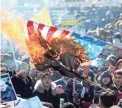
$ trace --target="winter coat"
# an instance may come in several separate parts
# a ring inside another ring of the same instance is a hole
[[[41,101],[51,103],[53,106],[53,108],[59,108],[59,104],[60,100],[58,95],[56,91],[56,87],[55,83],[51,83],[51,86],[48,91],[46,90],[45,89],[41,81],[42,80],[38,80],[35,85],[33,94],[36,96],[38,96]]]
[[[26,81],[25,83],[21,78],[14,76],[13,76],[11,80],[12,80],[13,85],[17,95],[18,94],[19,94],[21,98],[31,98],[33,95],[33,83],[31,78],[29,77],[31,76],[27,76]]]
[[[117,87],[113,84],[112,77],[112,75],[108,72],[110,71],[106,71],[104,72],[100,75],[99,84],[102,86],[100,87],[104,87],[106,89],[110,89],[114,91],[116,96],[118,95],[118,91]],[[98,103],[99,99],[98,97],[100,96],[101,92],[103,92],[103,90],[97,86],[95,86],[94,91],[94,99],[95,103]],[[109,77],[110,79],[110,81],[108,85],[104,85],[102,82],[102,79],[105,77]]]

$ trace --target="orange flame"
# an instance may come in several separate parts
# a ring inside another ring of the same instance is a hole
[[[45,49],[41,46],[40,41],[40,37],[38,32],[34,30],[33,31],[29,36],[30,38],[26,40],[27,48],[28,46],[29,53],[31,56],[32,60],[34,64],[38,63],[42,63],[44,61],[44,57],[43,54],[45,53]]]
[[[21,47],[19,48],[20,52],[23,52],[27,54],[28,55],[29,55],[28,52],[26,44],[25,39],[27,36],[25,36],[24,23],[24,19],[20,16],[15,16],[13,19],[14,14],[10,12],[6,11],[1,11],[0,17],[1,23],[1,33],[3,34],[4,38],[5,38],[10,41],[12,41],[16,44],[14,45]]]
[[[60,57],[60,54],[65,52],[69,52],[75,55],[80,57],[82,61],[82,62],[86,62],[90,60],[89,59],[86,53],[85,52],[84,48],[82,47],[72,40],[68,39],[67,38],[63,39],[59,37],[60,38],[53,38],[49,41],[48,41],[50,48],[51,46],[53,50],[54,49]],[[27,42],[28,49],[33,60],[34,64],[39,64],[43,63],[45,59],[44,55],[46,51],[43,47],[41,43],[39,42],[41,41],[39,37],[40,37],[41,33],[40,35],[37,31],[33,30],[33,34],[31,31],[31,34],[28,36],[31,37]],[[36,39],[31,39],[34,37]]]

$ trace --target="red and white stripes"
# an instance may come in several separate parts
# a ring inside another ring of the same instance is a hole
[[[29,35],[33,30],[34,28],[40,31],[45,39],[48,40],[49,40],[54,37],[59,37],[63,38],[68,35],[70,34],[70,32],[66,30],[62,30],[56,27],[52,26],[47,26],[43,24],[39,24],[32,21],[28,21],[27,23],[28,33]]]

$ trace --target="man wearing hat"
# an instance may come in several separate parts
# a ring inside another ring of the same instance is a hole
[[[113,82],[111,73],[107,70],[108,71],[104,71],[98,78],[99,79],[98,82],[100,85],[101,86],[105,88],[105,89],[109,89],[113,91],[114,91],[116,97],[118,94],[118,90],[114,84]],[[95,89],[94,94],[94,99],[95,103],[98,103],[99,99],[98,98],[100,94],[102,91],[103,90],[98,87],[95,87],[94,91]]]

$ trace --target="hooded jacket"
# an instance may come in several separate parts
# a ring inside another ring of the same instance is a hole
[[[113,81],[112,76],[109,71],[106,71],[102,73],[101,76],[101,81],[100,79],[101,86],[107,89],[109,88],[110,89],[114,91],[116,96],[117,96],[118,92],[118,91],[117,87],[113,84]],[[110,79],[110,83],[109,81],[108,85],[104,85],[102,82],[102,79],[105,77],[109,77]]]
[[[54,108],[59,108],[59,101],[60,103],[59,97],[56,91],[56,84],[52,82],[51,84],[51,88],[50,86],[49,90],[46,90],[44,86],[41,81],[42,80],[38,80],[35,85],[34,90],[34,92],[33,92],[35,96],[38,96],[41,101],[51,103],[52,104]]]
[[[112,76],[109,71],[106,71],[102,73],[99,77],[99,84],[106,89],[110,89],[113,90],[116,96],[118,95],[118,90],[114,84],[113,83]],[[98,100],[98,98],[101,92],[102,92],[104,91],[100,88],[96,86],[94,90],[94,96],[95,100],[94,98],[96,104],[97,103],[98,103],[99,98]],[[110,78],[110,82],[106,85],[105,86],[102,82],[102,79],[105,77],[109,77]]]
[[[109,87],[113,84],[112,76],[109,71],[107,71],[103,72],[100,76],[100,84],[104,87],[106,88],[106,86]],[[104,85],[102,82],[102,80],[105,76],[106,77],[110,78],[110,83],[109,81],[108,85]]]

